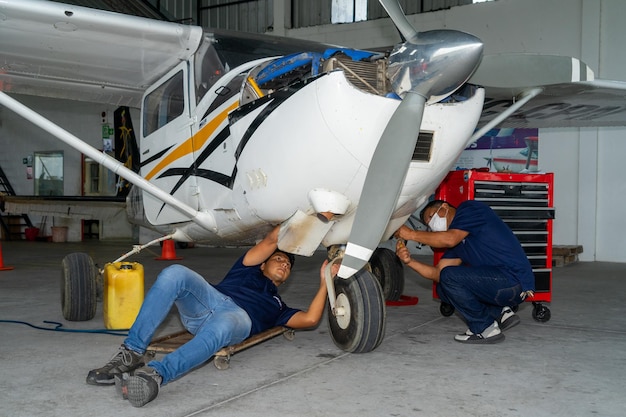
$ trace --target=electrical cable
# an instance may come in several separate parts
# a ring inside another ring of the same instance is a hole
[[[123,331],[127,329],[87,329],[83,330],[73,329],[69,329],[63,328],[63,324],[58,322],[44,320],[42,323],[56,325],[52,328],[43,327],[34,325],[30,323],[22,321],[10,320],[0,320],[0,323],[6,323],[21,324],[26,325],[35,329],[49,331],[67,332],[78,333],[92,333],[107,334],[117,336],[128,336],[128,333]]]

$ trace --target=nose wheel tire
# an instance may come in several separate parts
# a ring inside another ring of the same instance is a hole
[[[335,301],[335,314],[329,307],[328,316],[329,327],[332,339],[336,346],[345,351],[356,353],[363,353],[372,351],[383,341],[385,331],[386,309],[382,289],[376,277],[370,272],[366,270],[361,270],[351,277],[346,279],[335,277],[334,282],[336,296]]]

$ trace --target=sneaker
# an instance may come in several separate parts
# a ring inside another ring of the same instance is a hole
[[[100,368],[89,371],[88,375],[86,379],[87,384],[96,385],[111,385],[115,383],[114,376],[125,372],[129,372],[144,365],[145,363],[143,355],[135,352],[122,345],[116,353],[107,364]]]
[[[457,341],[461,343],[476,344],[489,344],[498,343],[504,340],[504,335],[501,331],[496,320],[494,323],[488,327],[479,334],[475,334],[468,330],[464,333],[456,335],[454,338]]]
[[[158,394],[162,380],[162,378],[154,368],[148,367],[144,367],[135,371],[134,375],[128,377],[127,384],[127,400],[135,407],[141,407],[156,398]]]
[[[505,331],[519,324],[521,320],[510,307],[503,307],[500,319],[498,320],[499,326],[502,331]]]

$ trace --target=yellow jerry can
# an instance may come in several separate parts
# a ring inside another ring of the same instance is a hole
[[[134,262],[118,262],[105,264],[104,273],[104,290],[103,303],[104,324],[107,329],[129,329],[134,322],[138,314],[144,298],[144,272],[143,267],[140,263]]]

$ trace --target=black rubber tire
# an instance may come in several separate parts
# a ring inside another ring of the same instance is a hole
[[[361,270],[351,277],[347,279],[336,277],[334,281],[336,296],[343,295],[348,302],[350,311],[350,317],[348,325],[343,329],[328,306],[328,320],[331,337],[336,346],[345,351],[355,353],[365,353],[373,350],[380,345],[384,337],[386,318],[386,308],[381,287],[375,276],[367,270]]]
[[[389,301],[398,301],[402,295],[404,290],[404,269],[402,263],[396,255],[394,251],[386,248],[377,248],[372,255],[370,262],[372,271],[380,283],[385,299]]]
[[[64,318],[69,321],[84,321],[91,320],[96,315],[97,299],[96,293],[97,289],[97,270],[91,257],[85,253],[70,253],[62,261],[61,298],[61,305]]]

